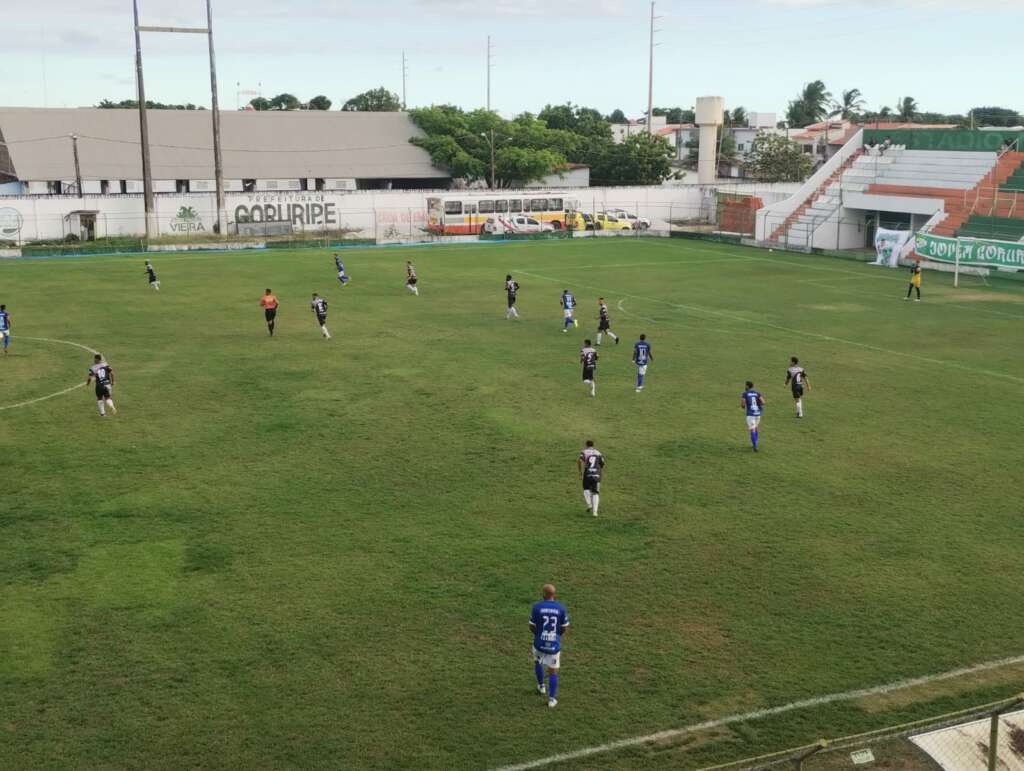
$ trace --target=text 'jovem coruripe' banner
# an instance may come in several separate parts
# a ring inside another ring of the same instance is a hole
[[[963,265],[1018,269],[1024,269],[1024,243],[1017,244],[1008,242],[992,241],[976,239],[963,239],[940,237],[925,233],[920,233],[916,236],[915,249],[918,256],[931,260],[953,263],[959,261]]]

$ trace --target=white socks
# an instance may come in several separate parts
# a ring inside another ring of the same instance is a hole
[[[325,325],[322,325],[321,328],[323,336],[327,339],[330,339],[330,335]]]
[[[105,406],[110,408],[111,412],[115,414],[117,412],[112,399],[108,399],[104,400],[100,399],[101,400],[97,400],[97,404],[98,412],[100,416],[105,416]]]
[[[583,496],[588,509],[592,509],[592,494],[590,490],[585,489],[583,492]]]
[[[797,417],[803,417],[802,403],[802,399],[797,399],[795,403]]]
[[[100,416],[105,416],[104,400],[97,400],[98,412]]]
[[[591,508],[593,516],[596,517],[598,516],[599,499],[599,495],[594,492],[591,496]]]
[[[600,332],[597,333],[596,341],[596,345],[601,345],[603,334]]]
[[[608,331],[608,333],[609,337],[617,342],[618,342],[618,336],[613,333],[614,332]]]
[[[506,318],[518,318],[519,314],[514,306],[509,308],[506,314]]]
[[[589,385],[590,389],[590,394],[592,397],[596,395],[596,381],[585,380],[583,381],[585,386]]]
[[[411,293],[418,296],[418,287],[414,285],[407,285],[407,287]]]

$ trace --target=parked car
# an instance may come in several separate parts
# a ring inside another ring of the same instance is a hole
[[[619,219],[628,221],[634,230],[645,230],[650,228],[651,223],[649,219],[645,217],[641,217],[622,209],[612,209],[608,212]]]
[[[532,233],[549,232],[554,230],[554,226],[550,223],[543,223],[531,217],[523,215],[515,215],[507,220],[510,225],[513,233]]]
[[[632,226],[627,220],[621,219],[610,213],[606,212],[599,212],[594,216],[596,230],[633,230]]]
[[[565,227],[581,231],[594,229],[594,221],[592,215],[585,213],[576,211],[566,212],[565,219]]]

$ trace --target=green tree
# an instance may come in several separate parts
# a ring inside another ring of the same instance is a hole
[[[716,138],[716,173],[720,176],[726,176],[730,168],[739,165],[740,161],[737,151],[735,139],[726,127],[719,126],[717,131]],[[696,136],[684,144],[688,151],[686,157],[683,161],[683,165],[691,169],[697,168],[699,155],[699,140]]]
[[[968,124],[973,117],[973,122],[976,127],[983,126],[1012,127],[1024,124],[1024,118],[1018,111],[1007,108],[992,106],[973,107],[968,114]]]
[[[608,115],[606,119],[609,123],[616,124],[623,124],[627,122],[627,117],[621,109],[615,109]]]
[[[366,91],[355,96],[345,102],[341,109],[347,111],[399,112],[402,106],[398,95],[383,87]]]
[[[271,108],[270,100],[261,96],[250,100],[249,104],[255,111],[263,111],[270,110]]]
[[[797,98],[789,102],[786,115],[788,124],[794,128],[806,126],[823,120],[827,114],[827,109],[831,95],[822,80],[816,80],[806,84]]]
[[[207,109],[191,103],[179,104],[169,104],[147,100],[146,105],[146,109],[169,110],[185,110],[190,111]],[[105,99],[96,105],[100,109],[138,109],[138,100],[123,100],[116,102]]]
[[[308,103],[308,109],[315,110],[321,110],[325,111],[330,109],[332,102],[330,99],[323,95],[319,95],[312,98]]]
[[[680,124],[693,123],[695,119],[695,115],[693,110],[676,107],[669,108],[655,107],[651,113],[655,116],[664,116],[668,124]]]
[[[833,100],[829,117],[839,117],[845,120],[857,120],[860,116],[865,106],[865,102],[859,89],[853,89],[841,91],[841,98],[838,100]]]
[[[810,175],[813,164],[812,158],[804,153],[800,145],[784,136],[777,134],[762,133],[755,138],[751,152],[747,158],[746,168],[749,174],[757,180],[767,182],[802,182]]]
[[[729,117],[728,125],[739,127],[746,127],[748,123],[748,117],[745,107],[739,106],[733,110]]]
[[[901,97],[897,103],[896,107],[896,111],[900,118],[905,121],[911,121],[918,114],[918,104],[914,98],[908,96],[906,97]]]
[[[613,144],[607,147],[591,166],[591,181],[603,185],[657,185],[672,174],[670,163],[675,154],[673,149],[665,138],[641,132],[630,136],[621,144]]]
[[[496,187],[507,187],[513,184],[530,182],[566,168],[566,151],[573,150],[578,138],[569,131],[551,129],[535,116],[525,113],[510,122],[494,112],[481,109],[467,112],[450,104],[410,110],[410,117],[427,136],[410,139],[412,143],[427,150],[435,166],[449,170],[453,177],[471,182],[483,181],[490,185],[492,142],[493,146]]]
[[[282,110],[287,111],[299,109],[301,104],[297,97],[289,93],[283,93],[275,96],[269,100],[270,109],[275,110]]]

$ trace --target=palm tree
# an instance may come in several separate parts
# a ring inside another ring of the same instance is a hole
[[[866,104],[859,89],[854,88],[849,90],[845,90],[841,92],[841,99],[832,101],[832,111],[829,117],[840,117],[845,120],[851,120],[859,116]]]
[[[818,122],[825,118],[831,94],[821,79],[805,84],[800,98],[806,115],[814,121]]]
[[[918,107],[916,100],[908,96],[906,97],[901,97],[896,106],[897,114],[905,121],[910,121],[917,115]]]

